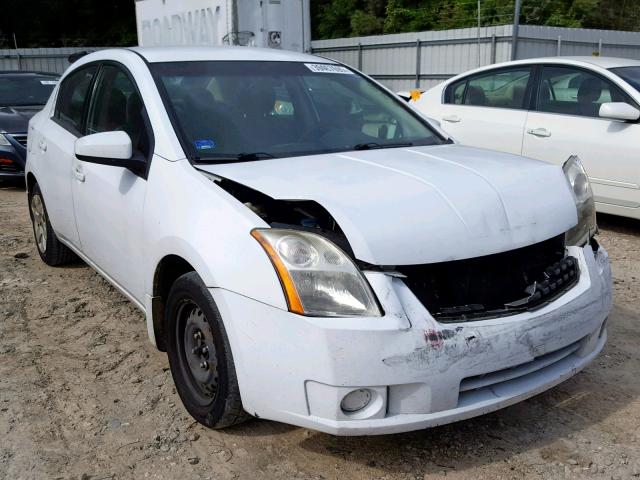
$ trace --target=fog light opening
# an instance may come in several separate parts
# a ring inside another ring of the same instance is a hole
[[[358,389],[350,392],[344,396],[340,404],[341,410],[346,414],[352,414],[360,411],[367,407],[370,403],[372,398],[372,392],[368,389]]]

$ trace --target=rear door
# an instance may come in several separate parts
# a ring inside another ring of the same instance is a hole
[[[472,146],[486,148],[517,154],[521,153],[523,133],[527,114],[527,107],[532,83],[532,67],[527,65],[480,72],[450,84],[445,90],[443,101],[436,119],[440,121],[443,129],[462,144]]]
[[[34,143],[31,147],[32,154],[41,157],[38,162],[41,167],[39,171],[37,180],[42,191],[50,220],[57,235],[77,247],[80,246],[78,233],[75,222],[71,190],[72,182],[72,164],[75,157],[74,152],[75,140],[80,136],[89,93],[98,67],[95,63],[71,72],[60,85],[53,116],[35,127],[36,131],[29,133],[34,135]]]
[[[75,158],[74,163],[73,199],[82,250],[97,267],[125,290],[132,297],[142,303],[144,291],[143,269],[139,267],[144,253],[143,230],[143,214],[147,183],[145,175],[138,175],[124,168],[85,162]],[[110,62],[102,65],[99,71],[88,110],[86,122],[86,134],[112,131],[125,131],[132,140],[133,154],[150,161],[152,150],[152,138],[150,125],[141,96],[132,77],[123,66]]]
[[[623,122],[599,117],[600,104],[607,102],[626,102],[638,108],[634,101],[612,82],[593,71],[571,66],[553,65],[543,65],[541,70],[535,108],[528,114],[523,145],[523,155],[561,165],[572,155],[579,155],[591,180],[595,198],[601,210],[609,205],[630,208],[640,208],[640,164],[638,160],[638,148],[640,136],[640,125],[636,122]]]

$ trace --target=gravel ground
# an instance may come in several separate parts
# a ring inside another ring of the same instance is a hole
[[[340,438],[260,419],[223,431],[210,431],[193,422],[182,407],[171,380],[166,356],[148,344],[143,315],[96,273],[83,264],[50,269],[39,259],[32,237],[23,188],[0,188],[0,479],[35,478],[84,479],[162,478],[199,479],[262,478],[341,479],[415,479],[447,477],[457,479],[567,478],[640,479],[640,309],[638,282],[640,275],[640,223],[602,215],[600,241],[609,250],[614,267],[615,287],[614,309],[609,324],[610,340],[604,352],[590,367],[567,382],[528,401],[484,417],[410,434],[361,438]]]

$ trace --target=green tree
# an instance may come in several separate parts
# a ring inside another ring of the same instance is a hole
[[[356,36],[360,36],[373,35],[383,33],[384,20],[372,13],[366,12],[362,10],[356,10],[351,16],[350,22],[351,26],[351,35]]]
[[[433,1],[390,0],[389,0],[386,7],[386,17],[384,23],[384,29],[385,33],[389,33],[406,32],[432,29],[435,25],[438,4],[443,2]]]
[[[472,0],[312,0],[314,38],[334,38],[343,36],[366,35],[380,33],[392,33],[470,27],[477,26],[477,3]],[[607,29],[640,30],[640,0],[522,0],[521,23],[526,24]],[[513,20],[514,0],[481,0],[481,25],[511,24]]]
[[[2,10],[0,14],[0,31],[4,39],[4,46],[13,47],[13,34],[15,33],[19,47],[99,46],[123,46],[137,44],[135,17],[135,3],[131,0],[115,0],[103,1],[81,0],[32,0],[28,1],[16,0],[2,0]]]
[[[317,6],[314,18],[315,27],[315,31],[319,38],[335,38],[353,36],[352,32],[351,17],[356,10],[358,4],[357,0],[331,0],[327,2],[318,2],[322,4]]]

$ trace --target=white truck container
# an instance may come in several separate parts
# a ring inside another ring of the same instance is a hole
[[[311,44],[309,0],[136,0],[136,14],[138,41],[140,46],[221,45],[225,44],[275,48],[303,52],[309,52]]]

